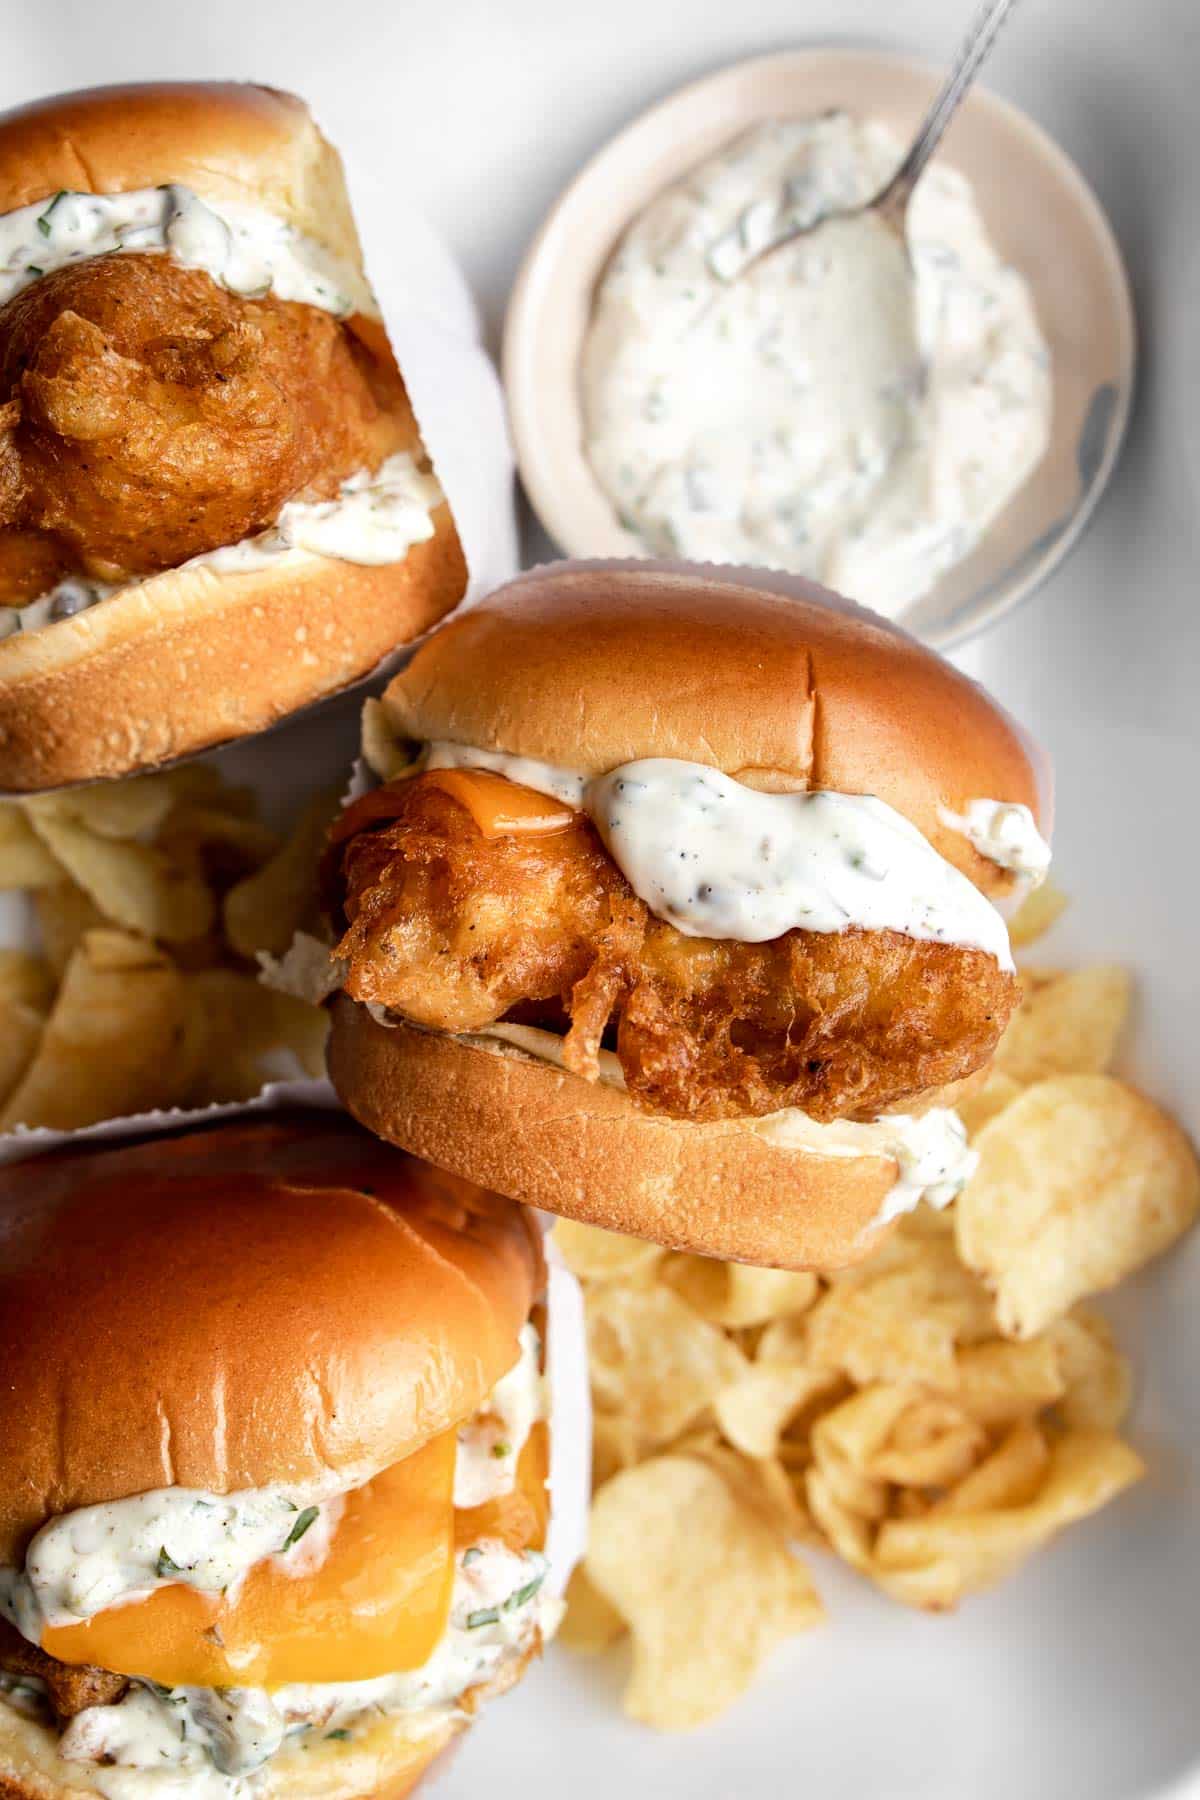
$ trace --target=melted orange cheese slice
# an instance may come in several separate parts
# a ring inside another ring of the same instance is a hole
[[[418,1667],[428,1659],[445,1631],[453,1582],[455,1525],[453,1486],[456,1434],[450,1431],[348,1495],[324,1562],[310,1574],[289,1576],[284,1559],[269,1558],[250,1569],[235,1598],[204,1594],[181,1583],[161,1588],[144,1600],[108,1609],[83,1624],[44,1630],[41,1648],[57,1659],[150,1679],[168,1685],[277,1687],[283,1684],[354,1681]]]
[[[424,776],[427,782],[438,787],[467,810],[482,835],[488,838],[522,833],[547,835],[568,829],[580,817],[576,811],[551,797],[512,782],[490,771],[452,768],[435,770]]]

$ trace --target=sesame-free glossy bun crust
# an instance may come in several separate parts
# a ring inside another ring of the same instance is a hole
[[[326,246],[362,273],[362,258],[340,158],[320,132],[302,99],[285,92],[247,82],[183,82],[120,85],[49,96],[0,115],[0,212],[12,211],[65,189],[106,195],[177,182],[214,201],[227,200],[268,210]]]
[[[699,567],[648,563],[629,567],[553,565],[517,579],[450,621],[427,642],[387,689],[383,701],[392,728],[402,740],[442,740],[524,756],[594,776],[641,757],[677,758],[716,767],[747,785],[774,790],[815,788],[880,797],[910,819],[939,852],[986,892],[1001,895],[1013,878],[982,857],[941,817],[978,798],[1025,803],[1044,824],[1033,763],[1016,726],[982,689],[907,635],[815,586],[791,581],[786,595],[724,579]]]
[[[508,1201],[398,1154],[333,1113],[245,1121],[124,1146],[69,1150],[0,1169],[0,1446],[0,1564],[18,1559],[30,1533],[52,1515],[170,1485],[225,1492],[283,1481],[358,1485],[470,1416],[517,1356],[517,1338],[543,1280],[539,1232],[528,1214]]]
[[[771,1143],[749,1120],[696,1124],[644,1112],[622,1091],[574,1075],[500,1043],[486,1047],[403,1025],[379,1025],[364,1008],[343,995],[334,1002],[328,1056],[331,1079],[350,1112],[372,1132],[440,1166],[550,1212],[706,1256],[780,1268],[836,1268],[860,1261],[881,1240],[876,1217],[899,1172],[891,1156],[820,1155]]]

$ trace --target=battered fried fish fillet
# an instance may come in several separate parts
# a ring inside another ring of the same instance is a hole
[[[768,1113],[792,1105],[821,1121],[894,1111],[925,1090],[964,1078],[987,1062],[1018,999],[1018,983],[983,951],[915,940],[891,931],[791,932],[764,945],[690,938],[655,917],[634,894],[584,815],[558,834],[485,837],[458,801],[419,775],[396,790],[389,819],[352,837],[340,853],[340,895],[347,927],[337,950],[350,964],[345,988],[356,1000],[382,1003],[417,1025],[453,1032],[470,1031],[508,1016],[555,1026],[565,1022],[567,1066],[594,1080],[601,1040],[612,1039],[631,1094],[650,1110],[698,1121]]]
[[[108,582],[157,572],[268,527],[288,500],[328,498],[344,478],[402,448],[417,450],[419,438],[399,377],[375,364],[345,325],[322,310],[273,298],[247,299],[221,289],[204,271],[182,267],[165,256],[121,253],[63,266],[16,295],[0,312],[0,600],[15,604],[45,590],[47,574],[82,573]]]

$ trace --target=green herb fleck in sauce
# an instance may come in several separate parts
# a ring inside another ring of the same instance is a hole
[[[318,1517],[319,1509],[316,1505],[311,1505],[300,1512],[281,1548],[281,1553],[288,1550],[300,1541]]]

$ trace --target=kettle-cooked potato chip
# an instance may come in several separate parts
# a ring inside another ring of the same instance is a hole
[[[1015,1423],[984,1459],[930,1510],[937,1516],[953,1514],[966,1515],[1024,1506],[1032,1501],[1043,1483],[1050,1456],[1049,1444],[1043,1431],[1029,1419]]]
[[[35,833],[66,874],[89,896],[104,917],[123,929],[170,944],[203,936],[213,922],[213,897],[203,881],[179,869],[156,846],[101,836],[71,817],[39,809],[30,814]]]
[[[987,1434],[980,1423],[966,1414],[960,1406],[942,1397],[927,1396],[913,1400],[894,1422],[887,1441],[866,1456],[862,1471],[872,1480],[912,1488],[944,1488],[963,1478],[975,1465],[987,1446]]]
[[[571,1219],[556,1219],[553,1228],[553,1243],[567,1265],[577,1276],[594,1281],[617,1280],[632,1281],[644,1272],[649,1273],[665,1254],[658,1245],[636,1238],[610,1232]]]
[[[818,1544],[822,1541],[811,1520],[799,1481],[780,1457],[750,1457],[726,1443],[717,1429],[701,1427],[687,1433],[668,1448],[666,1453],[687,1455],[709,1463],[743,1499],[760,1511],[772,1526],[792,1542],[800,1540]]]
[[[990,1119],[996,1116],[1023,1091],[1023,1084],[1000,1068],[992,1067],[981,1087],[958,1102],[955,1108],[967,1129],[968,1137],[973,1140],[976,1135]],[[949,1220],[950,1209],[945,1209],[935,1217]]]
[[[317,794],[308,802],[287,842],[261,867],[230,890],[224,901],[224,931],[234,949],[250,960],[260,951],[279,956],[287,950],[296,932],[311,921],[316,895],[316,870],[330,823],[339,806],[336,793],[329,791]]]
[[[763,1662],[782,1641],[821,1622],[824,1610],[805,1568],[755,1506],[737,1494],[714,1467],[688,1456],[668,1455],[655,1458],[611,1479],[595,1497],[585,1571],[593,1587],[627,1622],[633,1637],[633,1670],[623,1703],[629,1716],[663,1730],[685,1730],[716,1716],[747,1689]]]
[[[750,1327],[803,1311],[815,1301],[821,1288],[816,1274],[756,1268],[678,1252],[665,1258],[660,1277],[682,1295],[691,1307],[711,1322],[732,1329]]]
[[[878,1380],[919,1381],[944,1388],[954,1385],[955,1323],[930,1303],[910,1271],[894,1270],[858,1284],[832,1288],[813,1310],[809,1321],[808,1340],[812,1359],[820,1366],[844,1372],[859,1386]]]
[[[634,1625],[633,1715],[678,1728],[707,1718],[746,1686],[756,1658],[753,1636],[742,1660],[718,1667],[722,1631],[741,1629],[737,1608],[722,1607],[718,1625],[686,1585],[735,1555],[754,1556],[754,1522],[771,1543],[818,1542],[900,1603],[939,1611],[1003,1577],[1059,1530],[1107,1503],[1142,1472],[1138,1455],[1114,1435],[1129,1406],[1130,1370],[1100,1317],[1072,1304],[1077,1294],[1110,1283],[1162,1247],[1197,1214],[1199,1177],[1185,1136],[1141,1095],[1094,1071],[1112,1055],[1128,990],[1121,971],[1083,971],[1075,975],[1027,975],[1026,1028],[1009,1031],[1005,1063],[957,1103],[983,1156],[979,1174],[952,1208],[918,1208],[859,1266],[818,1276],[720,1265],[574,1225],[558,1226],[562,1248],[583,1278],[592,1319],[596,1511],[614,1586],[603,1591],[586,1571],[573,1586],[577,1639],[596,1649]],[[677,1492],[660,1517],[660,1468],[691,1461],[724,1482],[720,1531],[709,1503],[690,1514]],[[1028,940],[1056,908],[1025,909],[1017,932]],[[642,1559],[646,1531],[670,1550],[649,1573]],[[731,1548],[721,1562],[714,1547],[728,1529]]]
[[[760,1332],[754,1354],[755,1363],[809,1364],[811,1360],[807,1313],[774,1320]]]
[[[42,1036],[45,1022],[41,1013],[23,1001],[0,994],[0,1106],[1,1108],[20,1084],[33,1059]]]
[[[267,1081],[302,1074],[317,1077],[323,1070],[327,1018],[321,1010],[264,986],[249,974],[217,968],[184,975],[187,1028],[179,1058],[182,1104],[197,1108],[227,1100],[252,1098]],[[285,1061],[288,1051],[295,1058],[296,1068]]]
[[[91,898],[71,880],[61,879],[55,883],[38,890],[33,895],[34,914],[43,952],[56,977],[59,981],[86,930],[105,927],[109,922]]]
[[[585,1566],[581,1563],[572,1572],[566,1592],[567,1609],[558,1634],[558,1640],[569,1648],[585,1654],[594,1654],[604,1650],[626,1633],[626,1625],[622,1616],[596,1588],[588,1577]]]
[[[1050,880],[1045,880],[1024,898],[1009,924],[1009,938],[1013,948],[1026,947],[1040,938],[1049,930],[1069,905],[1068,897]]]
[[[816,1419],[810,1436],[815,1463],[840,1500],[863,1519],[883,1519],[889,1503],[884,1480],[867,1473],[872,1460],[885,1450],[899,1420],[907,1410],[924,1397],[917,1386],[881,1383],[864,1387]]]
[[[0,802],[0,890],[37,890],[62,880],[62,871],[51,852],[41,843],[21,806],[16,803]]]
[[[260,866],[278,851],[281,845],[277,834],[257,818],[215,803],[183,798],[174,805],[157,839],[158,846],[179,866],[198,874],[208,873],[216,865],[224,871],[230,867],[239,876]]]
[[[647,1442],[634,1420],[628,1414],[603,1412],[597,1408],[592,1415],[592,1485],[594,1491],[614,1474],[639,1462],[646,1453]]]
[[[1080,1307],[1051,1327],[1046,1336],[1058,1357],[1065,1391],[1055,1410],[1068,1427],[1081,1430],[1116,1430],[1126,1417],[1132,1398],[1132,1373],[1127,1359],[1117,1349],[1109,1323],[1093,1310]]]
[[[253,790],[229,785],[213,765],[191,763],[169,771],[0,803],[0,884],[26,889],[42,946],[40,959],[0,953],[0,1108],[8,1125],[66,1123],[78,1127],[157,1103],[197,1106],[251,1096],[269,1079],[323,1072],[324,1012],[259,984],[242,946],[287,930],[289,919],[315,904],[317,841],[331,802],[314,803],[286,845],[259,819]],[[95,1029],[90,1035],[78,1022],[81,995],[95,999]],[[113,1048],[122,1007],[129,1011],[131,1043]],[[237,943],[225,933],[221,903],[228,895]],[[53,1006],[54,1018],[44,1034],[37,1016]],[[175,1022],[168,1041],[159,1029],[167,1013]],[[87,1068],[89,1054],[109,1067]]]
[[[860,1386],[877,1381],[894,1382],[919,1381],[947,1392],[956,1384],[955,1345],[981,1341],[995,1332],[991,1300],[982,1283],[961,1265],[952,1236],[898,1234],[872,1259],[832,1278],[829,1290],[808,1315],[807,1340],[812,1361],[841,1370]]]
[[[45,959],[23,950],[15,949],[0,949],[0,1001],[16,1003],[43,1014],[48,1011],[53,999],[55,985],[53,972]]]
[[[27,798],[21,803],[32,816],[74,820],[98,835],[120,839],[139,837],[153,832],[160,826],[175,801],[169,778],[161,774],[150,774],[124,780],[108,781]]]
[[[1052,1446],[1042,1482],[1033,1497],[1022,1504],[975,1511],[949,1506],[933,1509],[920,1520],[888,1520],[880,1528],[873,1550],[873,1577],[890,1593],[912,1605],[940,1607],[994,1584],[1059,1531],[1101,1508],[1145,1473],[1140,1457],[1118,1438],[1106,1433],[1071,1433]]]
[[[1021,1342],[997,1339],[959,1349],[955,1357],[957,1382],[954,1392],[956,1400],[970,1416],[991,1428],[1033,1415],[1058,1402],[1068,1390],[1058,1346],[1049,1333]]]
[[[0,1132],[20,1125],[72,1129],[106,1119],[171,1105],[176,1101],[175,1050],[183,1029],[183,981],[167,956],[145,940],[110,929],[88,931],[73,955],[29,1067],[0,1114]]]
[[[756,1363],[714,1396],[713,1407],[716,1421],[728,1443],[748,1457],[767,1460],[777,1455],[781,1436],[792,1419],[815,1402],[836,1393],[842,1385],[838,1371],[809,1364]]]
[[[718,1328],[705,1322],[672,1291],[664,1287],[641,1289],[608,1285],[592,1288],[585,1297],[593,1394],[597,1409],[622,1414],[631,1420],[646,1448],[667,1442],[687,1428],[724,1388],[739,1378],[747,1366],[743,1355]]]
[[[993,1292],[1000,1331],[1015,1338],[1029,1338],[1063,1316],[1080,1298],[1109,1288],[1172,1244],[1200,1212],[1200,1174],[1191,1145],[1176,1123],[1131,1087],[1105,1075],[1077,1075],[1038,1082],[987,1125],[976,1140],[980,1167],[956,1203],[957,1243],[964,1262],[982,1277]]]
[[[1129,1009],[1131,985],[1127,970],[1113,965],[1093,965],[1064,974],[1023,969],[1024,995],[997,1048],[995,1060],[998,1068],[1020,1083],[1030,1083],[1053,1075],[1099,1073],[1109,1068]]]

